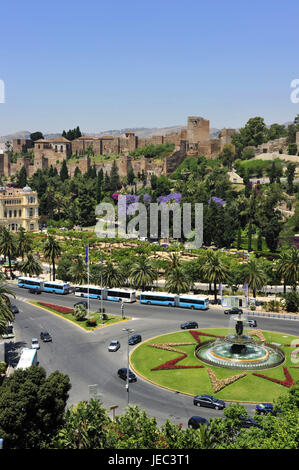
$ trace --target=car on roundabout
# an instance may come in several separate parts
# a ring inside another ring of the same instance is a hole
[[[257,414],[261,415],[265,415],[269,414],[275,416],[278,414],[276,413],[281,413],[281,410],[279,409],[275,409],[272,403],[262,403],[256,405],[256,410]]]
[[[46,331],[42,331],[40,334],[40,339],[44,342],[52,342],[52,338],[50,334]]]
[[[241,308],[237,307],[232,307],[232,308],[224,310],[224,314],[242,314],[243,312],[243,310]]]
[[[210,395],[199,395],[201,396],[196,395],[193,399],[193,403],[195,406],[212,408],[218,410],[223,410],[225,407],[225,402],[214,397]]]
[[[188,427],[193,429],[197,429],[201,426],[199,425],[204,425],[208,426],[210,425],[209,421],[205,418],[198,416],[192,416],[188,421]]]
[[[120,378],[124,380],[127,380],[127,368],[120,368],[117,373]],[[137,378],[135,374],[130,370],[129,371],[129,376],[128,378],[130,383],[133,382],[137,382]]]
[[[130,345],[134,345],[137,344],[142,341],[142,338],[140,334],[136,334],[132,335],[128,340],[128,344]]]
[[[108,347],[108,351],[111,352],[116,352],[120,347],[120,342],[117,340],[112,340],[109,345]]]
[[[198,323],[194,321],[189,321],[182,323],[180,326],[181,329],[197,329],[198,327]]]

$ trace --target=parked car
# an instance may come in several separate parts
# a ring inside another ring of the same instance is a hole
[[[242,314],[243,312],[244,311],[240,308],[236,307],[232,307],[232,308],[224,310],[224,314]]]
[[[250,328],[251,327],[257,327],[257,321],[255,320],[251,320],[251,319],[247,321],[247,322]]]
[[[189,322],[185,322],[180,325],[181,329],[189,329],[198,328],[198,323],[194,321],[187,321]]]
[[[40,339],[45,342],[51,342],[52,340],[52,338],[50,334],[46,331],[42,332],[40,334]]]
[[[6,328],[6,329],[5,333],[2,334],[2,338],[5,339],[11,338],[14,337],[13,326],[14,325],[8,325]]]
[[[33,338],[31,344],[31,348],[34,349],[39,349],[40,347],[40,346],[39,342],[37,338]]]
[[[14,314],[19,313],[19,310],[17,306],[12,304],[11,303],[10,307],[12,311]]]
[[[225,408],[225,402],[214,397],[209,395],[202,395],[200,396],[194,396],[193,403],[194,405],[217,409],[221,409],[221,410]]]
[[[210,305],[221,305],[221,299],[216,299],[218,300],[212,299],[209,300]]]
[[[31,288],[30,290],[29,288],[29,293],[34,294],[41,294],[41,289],[37,289]]]
[[[199,428],[201,424],[203,424],[207,426],[209,426],[209,421],[206,419],[202,417],[198,416],[192,416],[188,421],[188,427],[193,429],[197,429]]]
[[[276,417],[277,413],[281,413],[281,410],[279,409],[274,409],[274,407],[272,403],[263,403],[261,404],[257,404],[256,407],[256,412],[260,415],[270,414]]]
[[[120,342],[118,340],[115,340],[111,341],[111,342],[108,348],[109,353],[110,352],[114,352],[117,351],[120,347]]]
[[[118,375],[121,379],[126,380],[127,380],[127,368],[122,368],[118,370]],[[129,371],[129,382],[136,382],[137,380],[137,378],[135,374],[130,370]]]
[[[74,308],[79,305],[83,305],[87,310],[88,306],[88,302],[86,301],[82,301],[75,303],[73,306]]]
[[[129,345],[133,345],[138,343],[142,341],[142,338],[140,334],[135,334],[131,336],[128,341]]]

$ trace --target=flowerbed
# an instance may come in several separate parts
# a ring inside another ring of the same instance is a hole
[[[212,387],[214,393],[216,393],[228,385],[231,384],[237,380],[247,375],[245,372],[223,379],[217,379],[217,378],[214,372],[209,368],[207,368],[208,375],[209,375]]]
[[[257,373],[253,373],[253,375],[260,377],[289,388],[294,385],[295,385],[295,382],[289,372],[287,368],[288,367],[283,367],[283,371],[285,376],[285,380],[280,380],[266,376],[262,374]]]
[[[37,302],[37,304],[51,309],[63,314],[66,314],[73,313],[73,309],[67,307],[51,304],[46,303],[42,302]]]

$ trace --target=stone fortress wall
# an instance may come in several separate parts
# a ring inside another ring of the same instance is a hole
[[[192,116],[188,117],[187,128],[174,133],[167,134],[163,136],[153,136],[149,138],[140,138],[132,132],[127,132],[120,137],[106,135],[98,137],[83,136],[70,142],[63,137],[48,139],[41,139],[34,142],[27,139],[14,139],[13,144],[13,153],[33,153],[33,159],[29,156],[24,156],[17,158],[17,162],[13,163],[11,156],[6,152],[0,156],[0,176],[10,177],[20,171],[23,165],[26,169],[28,177],[32,176],[38,169],[45,169],[51,166],[56,167],[59,171],[63,160],[67,159],[67,163],[70,176],[74,174],[75,168],[79,167],[82,173],[86,172],[91,163],[88,153],[95,155],[120,155],[116,160],[120,176],[125,177],[132,166],[135,175],[144,171],[148,177],[153,173],[159,176],[163,174],[167,176],[173,172],[186,157],[202,153],[208,158],[216,157],[221,151],[224,145],[231,142],[231,135],[236,131],[232,129],[222,129],[217,139],[210,139],[210,121],[198,116]],[[156,145],[167,143],[174,143],[174,152],[162,161],[146,157],[135,158],[130,156],[130,152],[144,147],[151,144]],[[96,163],[97,172],[100,168],[109,174],[113,163],[113,159],[103,159],[102,163]],[[73,155],[77,155],[76,159],[68,159]]]

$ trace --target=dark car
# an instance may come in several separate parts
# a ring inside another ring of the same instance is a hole
[[[214,397],[209,395],[202,395],[200,396],[194,396],[193,403],[194,405],[199,406],[212,408],[217,409],[221,409],[221,410],[225,408],[225,402]]]
[[[122,368],[118,370],[118,375],[121,379],[126,380],[127,380],[127,368]],[[129,382],[136,382],[137,380],[137,378],[135,374],[130,370],[129,371]]]
[[[128,343],[130,345],[134,345],[142,341],[142,338],[140,334],[135,334],[133,335],[129,338]]]
[[[203,424],[207,426],[209,426],[209,421],[206,419],[202,417],[198,416],[192,416],[188,421],[188,427],[193,429],[197,429],[199,428],[201,424]]]
[[[221,299],[216,299],[218,300],[212,299],[208,301],[210,302],[209,303],[212,305],[221,305]]]
[[[270,414],[274,416],[278,415],[276,414],[281,412],[280,408],[275,410],[273,404],[271,403],[264,403],[256,405],[256,412],[260,415]]]
[[[52,338],[50,334],[46,331],[42,332],[40,334],[40,339],[45,342],[51,342],[52,340]]]
[[[41,294],[41,289],[37,289],[31,288],[29,289],[29,293],[34,294]]]
[[[180,325],[181,329],[189,329],[198,328],[198,323],[194,321],[187,321],[189,322],[185,322]]]
[[[249,417],[245,418],[246,417],[240,417],[241,425],[243,428],[258,427],[260,426],[258,424],[253,418]]]
[[[14,314],[19,313],[19,310],[17,306],[15,305],[10,305],[10,307],[12,311]]]
[[[74,308],[79,305],[83,305],[87,310],[88,306],[88,302],[86,301],[82,301],[78,302],[74,304]]]
[[[224,314],[242,314],[243,312],[244,311],[240,308],[236,307],[232,307],[232,308],[225,310],[224,309]]]

